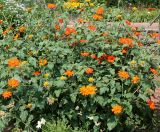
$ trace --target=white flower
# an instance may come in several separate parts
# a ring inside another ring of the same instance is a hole
[[[39,129],[40,129],[42,125],[40,120],[39,122],[38,120],[36,128]]]
[[[46,121],[43,117],[41,120],[41,124],[44,125],[45,125]]]
[[[90,120],[93,120],[94,117],[92,116],[88,116],[89,121]]]

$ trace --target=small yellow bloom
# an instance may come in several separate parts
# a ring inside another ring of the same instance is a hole
[[[87,2],[91,2],[91,0],[84,0]]]
[[[91,8],[92,7],[95,6],[94,3],[90,3]]]
[[[61,76],[60,79],[60,80],[64,80],[63,81],[67,79],[65,76]]]
[[[26,108],[27,108],[31,109],[32,107],[32,103],[28,103],[26,106]]]
[[[159,64],[158,69],[160,69],[160,65]]]
[[[29,14],[32,10],[32,8],[27,8],[26,10]]]
[[[95,79],[91,77],[87,80],[92,83],[93,81],[94,83]]]
[[[43,77],[48,78],[50,74],[48,73],[47,73],[43,75],[45,76]]]
[[[140,64],[142,66],[146,65],[145,64],[145,61],[141,61]]]
[[[138,10],[137,7],[133,7],[132,9],[133,11],[137,11]]]
[[[117,15],[117,19],[120,20],[124,19],[123,18],[122,15]]]
[[[136,65],[138,63],[134,60],[129,63],[132,65]]]
[[[27,36],[29,37],[27,38],[32,39],[33,37],[33,35],[31,34]]]
[[[49,82],[47,81],[46,80],[43,84],[43,85],[45,88],[49,87]]]
[[[26,27],[25,26],[21,26],[19,29],[19,32],[23,33],[24,31],[25,33]]]
[[[22,65],[28,64],[28,62],[26,61],[22,61],[21,64]]]

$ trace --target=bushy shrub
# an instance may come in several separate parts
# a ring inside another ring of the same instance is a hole
[[[116,24],[109,27],[103,17],[105,11],[104,7],[96,8],[95,15],[97,15],[93,21],[93,17],[86,17],[86,19],[78,18],[74,21],[74,25],[68,24],[72,21],[68,12],[61,12],[61,5],[50,4],[47,9],[37,6],[32,8],[28,8],[20,13],[23,14],[23,21],[19,20],[21,24],[16,24],[12,21],[3,20],[0,26],[1,35],[0,44],[0,67],[1,71],[0,90],[1,97],[0,101],[1,119],[0,125],[3,127],[9,122],[15,125],[15,127],[30,131],[35,131],[37,122],[41,118],[58,120],[56,119],[60,119],[67,123],[73,128],[81,127],[86,128],[91,131],[106,131],[110,130],[119,131],[141,129],[147,128],[152,125],[152,111],[154,108],[154,102],[146,103],[151,94],[149,89],[154,89],[155,85],[153,81],[155,75],[159,76],[159,63],[154,57],[154,49],[159,47],[159,41],[149,46],[148,45],[150,39],[158,36],[157,33],[148,35],[139,31],[139,29],[132,28],[129,21]],[[6,11],[5,6],[1,11]],[[140,35],[146,37],[146,39],[140,37]],[[2,25],[6,24],[5,29]],[[87,6],[88,11],[90,7]]]

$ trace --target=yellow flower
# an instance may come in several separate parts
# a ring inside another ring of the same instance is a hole
[[[48,63],[46,59],[41,59],[40,58],[39,63],[40,66],[44,66]]]
[[[31,34],[27,36],[29,37],[27,38],[32,39],[33,37],[33,35]]]
[[[27,108],[31,109],[32,107],[32,103],[28,103],[26,106],[26,108]]]
[[[120,20],[122,20],[122,18],[123,20],[122,15],[117,15],[117,19]]]
[[[91,0],[84,0],[87,2],[91,2]]]
[[[43,75],[45,76],[43,77],[48,78],[50,74],[48,73],[47,73]]]
[[[21,64],[22,65],[28,64],[28,62],[26,61],[22,61]]]
[[[60,80],[64,80],[63,81],[67,79],[65,76],[61,76],[60,79]]]
[[[92,7],[95,6],[94,3],[90,3],[91,8]]]
[[[159,64],[158,69],[160,69],[160,65]]]
[[[94,83],[95,79],[91,77],[87,80],[92,83],[93,81]]]
[[[138,63],[134,60],[129,63],[132,65],[136,65]]]
[[[141,61],[140,64],[142,66],[146,65],[145,64],[145,61]]]
[[[29,14],[32,10],[32,8],[27,8],[26,10]]]
[[[23,33],[24,31],[25,33],[26,27],[25,26],[21,26],[19,29],[19,32]]]
[[[46,80],[43,84],[43,85],[45,88],[49,87],[49,82],[47,81]]]
[[[137,11],[138,10],[137,7],[133,7],[132,9],[133,11]]]

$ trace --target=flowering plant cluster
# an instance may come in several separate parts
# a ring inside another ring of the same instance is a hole
[[[0,47],[1,52],[0,57],[1,80],[0,81],[0,115],[1,119],[0,124],[1,128],[5,127],[8,123],[12,123],[16,127],[24,130],[33,131],[40,128],[44,125],[47,119],[61,119],[73,127],[77,127],[86,128],[91,131],[126,130],[146,128],[151,125],[153,110],[155,109],[153,101],[149,100],[152,94],[151,89],[155,89],[154,76],[159,76],[160,72],[159,62],[155,56],[155,48],[159,49],[160,43],[156,38],[160,35],[156,33],[147,34],[141,33],[139,29],[133,28],[130,21],[124,21],[109,27],[103,17],[105,13],[105,8],[101,6],[96,8],[95,12],[87,19],[78,17],[71,26],[70,24],[71,20],[68,12],[62,12],[58,9],[64,5],[49,3],[46,9],[40,7],[26,8],[22,13],[23,17],[23,21],[19,20],[18,24],[5,18],[8,16],[3,16],[0,25]],[[150,39],[154,39],[154,44],[148,45]],[[3,12],[7,7],[4,6],[1,10]]]

